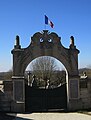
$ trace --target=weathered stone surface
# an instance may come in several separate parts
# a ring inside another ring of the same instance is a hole
[[[75,101],[79,99],[79,87],[78,80],[79,82],[78,67],[78,57],[79,51],[74,44],[74,40],[72,35],[71,38],[71,43],[69,48],[65,48],[61,43],[61,39],[57,34],[53,32],[51,33],[47,30],[43,30],[40,34],[40,32],[35,33],[31,38],[31,42],[29,46],[26,48],[21,48],[19,40],[19,36],[17,37],[16,38],[16,46],[15,44],[13,51],[12,49],[13,59],[13,78],[12,76],[13,84],[13,94],[15,110],[17,112],[18,108],[20,111],[24,111],[24,104],[19,104],[19,102],[24,102],[25,96],[24,79],[20,79],[24,77],[24,73],[26,68],[31,61],[38,57],[45,56],[50,56],[55,58],[59,60],[65,67],[67,71],[66,79],[67,85],[67,99],[68,109],[71,109],[74,105],[72,101],[71,103],[71,98],[73,102],[74,97],[75,99]],[[76,83],[75,89],[73,89],[70,83]],[[16,96],[22,96],[22,99],[20,99]],[[71,91],[72,91],[74,95],[70,96]],[[19,84],[19,79],[22,82],[20,83]],[[19,88],[18,85],[20,84],[21,84]],[[76,80],[76,82],[72,82],[75,80]],[[18,88],[18,89],[16,88],[17,86]],[[20,91],[22,92],[17,92]],[[69,105],[70,103],[71,105]],[[68,107],[70,106],[70,108]]]

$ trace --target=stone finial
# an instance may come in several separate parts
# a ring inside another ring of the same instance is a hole
[[[16,39],[16,45],[20,45],[19,40],[19,36],[17,34]]]
[[[20,49],[21,48],[20,43],[19,36],[17,34],[15,42],[15,47],[14,45],[15,49]]]
[[[74,37],[72,35],[70,38],[70,45],[74,46]]]

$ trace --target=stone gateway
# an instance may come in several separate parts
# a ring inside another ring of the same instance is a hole
[[[65,48],[61,43],[61,39],[56,33],[52,32],[51,33],[47,30],[43,30],[42,32],[38,32],[34,34],[31,38],[31,42],[29,46],[26,48],[21,48],[19,37],[20,36],[16,36],[16,45],[15,43],[14,48],[11,52],[13,55],[13,74],[12,78],[13,84],[13,95],[12,110],[15,112],[24,112],[25,110],[25,93],[26,95],[25,88],[25,81],[24,74],[27,67],[29,63],[33,60],[38,57],[45,56],[50,56],[55,58],[59,60],[65,67],[67,71],[66,72],[66,83],[67,103],[67,109],[70,110],[74,110],[79,109],[79,103],[80,105],[79,98],[79,80],[78,63],[78,57],[79,51],[74,44],[74,38],[72,35],[70,38],[70,44],[69,48]]]

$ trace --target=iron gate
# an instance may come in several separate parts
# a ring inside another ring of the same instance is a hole
[[[67,107],[67,99],[66,88],[66,84],[65,84],[61,86],[53,89],[39,89],[31,87],[26,85],[25,90],[25,108],[27,112],[32,111],[48,111],[50,109],[54,109],[52,110],[59,109],[66,109]]]

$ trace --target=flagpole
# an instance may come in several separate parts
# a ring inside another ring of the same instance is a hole
[[[45,23],[44,28],[46,31],[46,25]]]
[[[46,30],[45,18],[44,21],[44,30]],[[45,17],[45,14],[44,15]]]

